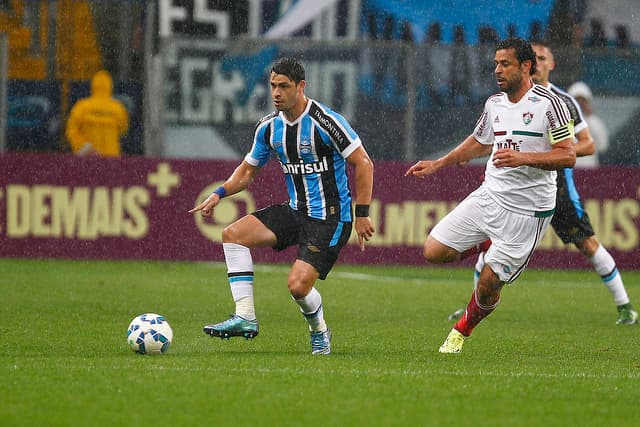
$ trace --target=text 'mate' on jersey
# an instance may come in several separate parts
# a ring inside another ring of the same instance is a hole
[[[483,112],[476,125],[474,136],[482,144],[493,145],[492,152],[486,167],[484,184],[494,200],[506,209],[524,214],[532,215],[555,208],[556,190],[556,172],[528,166],[496,168],[493,163],[493,155],[497,149],[508,148],[523,152],[546,152],[551,150],[554,143],[569,138],[573,139],[573,122],[569,111],[564,101],[549,90],[539,85],[535,85],[516,103],[511,103],[505,93],[496,94],[487,99]]]
[[[341,115],[316,101],[309,98],[304,112],[293,122],[289,122],[282,112],[274,112],[260,120],[256,128],[252,148],[244,158],[250,165],[262,167],[269,159],[272,152],[278,157],[284,174],[291,208],[298,210],[313,218],[325,220],[330,216],[336,217],[345,222],[352,222],[351,211],[351,195],[348,180],[345,159],[361,145],[361,139]]]

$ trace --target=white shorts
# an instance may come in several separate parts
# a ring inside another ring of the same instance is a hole
[[[526,267],[535,248],[542,238],[547,227],[551,220],[551,216],[539,217],[520,214],[506,209],[497,204],[486,192],[482,186],[469,195],[431,230],[430,235],[439,242],[461,253],[489,238],[493,242],[485,256],[485,262],[505,283],[513,283]]]

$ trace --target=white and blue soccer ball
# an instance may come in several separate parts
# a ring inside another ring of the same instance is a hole
[[[173,337],[173,331],[164,316],[152,313],[146,313],[135,317],[129,325],[127,333],[127,341],[131,349],[136,353],[154,355],[165,353],[170,347]]]

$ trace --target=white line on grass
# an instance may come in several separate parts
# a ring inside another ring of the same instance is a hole
[[[425,274],[424,278],[418,278],[380,275],[339,271],[332,271],[329,276],[329,279],[333,278],[374,282],[398,282],[416,284],[431,284],[438,283],[445,284],[449,282],[459,282],[461,278],[449,278],[440,276],[436,278],[431,277],[427,267],[425,267]],[[514,285],[527,284],[542,286],[551,286],[576,287],[576,281],[572,280],[550,279],[541,279],[528,281],[525,275]],[[289,274],[290,269],[290,265],[280,264],[261,264],[254,266],[255,271],[261,272]],[[600,283],[597,279],[592,282],[584,283],[580,283],[580,287],[601,287]],[[226,264],[219,262],[208,262],[202,264],[208,264],[220,268],[226,268]],[[471,283],[472,277],[472,270],[470,267],[469,272],[469,280]]]
[[[617,374],[605,373],[600,374],[584,372],[580,373],[550,373],[525,371],[513,372],[502,372],[478,370],[474,371],[447,370],[427,369],[359,369],[355,368],[345,369],[329,369],[325,366],[319,367],[294,368],[290,367],[277,368],[253,367],[235,367],[225,366],[224,373],[230,373],[255,375],[257,373],[267,375],[306,375],[315,374],[360,377],[411,377],[416,378],[431,377],[436,375],[445,377],[449,376],[460,377],[526,378],[561,379],[598,379],[609,380],[640,379],[640,373]],[[88,371],[105,369],[123,372],[131,368],[131,365],[93,365],[84,363],[80,365],[69,364],[67,360],[65,364],[65,369],[72,369]],[[160,370],[180,372],[213,372],[220,373],[220,368],[216,367],[162,366],[154,365],[152,370]],[[8,369],[14,371],[21,370],[20,364],[15,364]]]

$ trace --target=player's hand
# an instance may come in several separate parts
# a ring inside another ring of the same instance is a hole
[[[372,221],[370,217],[356,217],[355,226],[356,231],[358,238],[359,244],[361,251],[364,251],[365,245],[365,241],[367,241],[372,237],[375,232],[375,228]]]
[[[405,172],[404,176],[408,176],[410,175],[414,176],[418,178],[422,178],[435,172],[439,169],[436,161],[430,160],[423,160],[419,161],[412,166]]]
[[[520,166],[525,163],[523,163],[522,158],[523,156],[521,152],[515,150],[509,149],[498,149],[494,154],[492,160],[494,166],[499,168],[506,167],[515,167]]]
[[[190,213],[200,212],[203,217],[211,217],[214,207],[219,203],[220,199],[219,195],[215,193],[210,194],[205,200],[195,207],[187,211]]]

